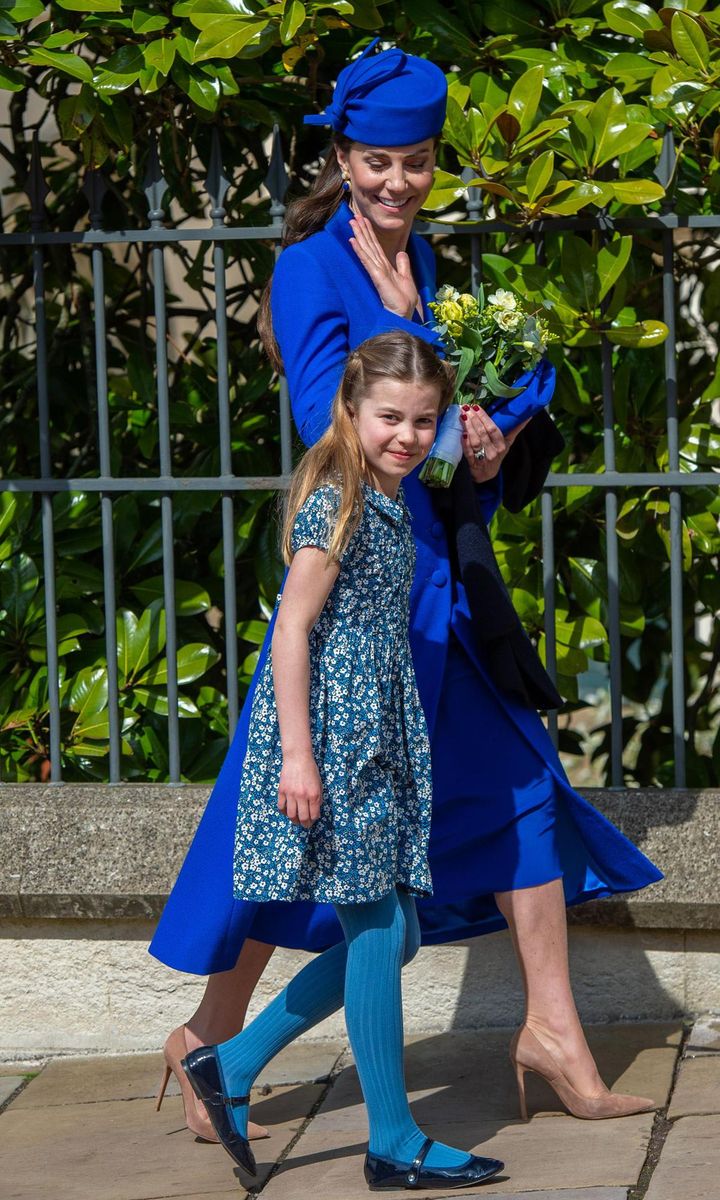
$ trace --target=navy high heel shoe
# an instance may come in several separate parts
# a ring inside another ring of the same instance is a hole
[[[424,1161],[434,1141],[428,1137],[411,1165],[381,1158],[369,1152],[366,1156],[364,1171],[370,1190],[378,1190],[404,1188],[410,1190],[437,1188],[455,1189],[480,1184],[495,1176],[505,1165],[499,1160],[470,1155],[467,1163],[453,1167],[424,1167]]]
[[[238,1165],[253,1176],[257,1175],[256,1161],[247,1139],[236,1131],[230,1120],[228,1108],[243,1104],[249,1104],[250,1096],[230,1097],[224,1096],[219,1065],[217,1059],[215,1046],[204,1046],[192,1051],[183,1059],[181,1064],[196,1095],[204,1104],[211,1122],[220,1142]]]

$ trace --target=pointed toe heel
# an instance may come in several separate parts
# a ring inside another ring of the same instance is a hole
[[[364,1168],[365,1179],[371,1191],[398,1189],[417,1190],[440,1188],[445,1190],[458,1189],[481,1184],[490,1179],[503,1169],[504,1163],[499,1160],[481,1157],[469,1154],[467,1163],[454,1167],[425,1167],[425,1159],[433,1143],[432,1139],[427,1139],[413,1162],[409,1164],[367,1153]]]
[[[198,1100],[181,1066],[181,1060],[188,1052],[185,1026],[181,1026],[172,1031],[166,1040],[163,1049],[165,1064],[156,1102],[156,1111],[160,1110],[171,1074],[175,1075],[180,1088],[186,1124],[189,1130],[202,1140],[215,1143],[218,1139],[204,1107]]]
[[[189,1053],[182,1061],[182,1066],[195,1094],[204,1104],[218,1139],[236,1164],[252,1176],[257,1176],[257,1168],[254,1156],[247,1139],[236,1131],[230,1119],[230,1108],[249,1103],[250,1096],[232,1097],[225,1096],[215,1046],[203,1046]]]

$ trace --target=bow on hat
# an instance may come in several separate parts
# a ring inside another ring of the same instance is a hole
[[[330,125],[335,131],[342,133],[348,123],[347,106],[351,101],[364,98],[380,84],[400,74],[407,63],[407,55],[399,48],[392,48],[382,52],[381,56],[376,56],[372,54],[381,40],[376,37],[366,48],[360,56],[341,71],[338,77],[332,99],[323,113],[306,115],[304,119],[304,124],[321,126]],[[382,65],[378,64],[378,57],[382,58]]]

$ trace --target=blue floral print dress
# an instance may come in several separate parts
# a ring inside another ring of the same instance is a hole
[[[430,748],[424,715],[420,704],[408,641],[409,597],[414,570],[415,553],[408,512],[401,489],[397,501],[363,483],[364,506],[361,520],[341,560],[339,575],[310,636],[310,711],[313,752],[324,788],[320,819],[308,830],[292,823],[277,807],[282,757],[270,651],[252,703],[247,750],[241,774],[233,867],[235,896],[249,901],[300,900],[355,903],[380,899],[397,886],[421,895],[433,894],[427,857],[431,808]],[[313,491],[297,515],[292,536],[293,553],[305,545],[327,549],[339,498],[338,488],[330,484]]]

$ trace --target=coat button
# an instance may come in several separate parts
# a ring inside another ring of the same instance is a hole
[[[447,582],[447,575],[442,570],[435,570],[430,578],[432,584],[439,588],[444,586]]]
[[[442,521],[435,521],[432,525],[431,530],[432,534],[436,539],[440,539],[443,535],[444,531],[444,527]]]

